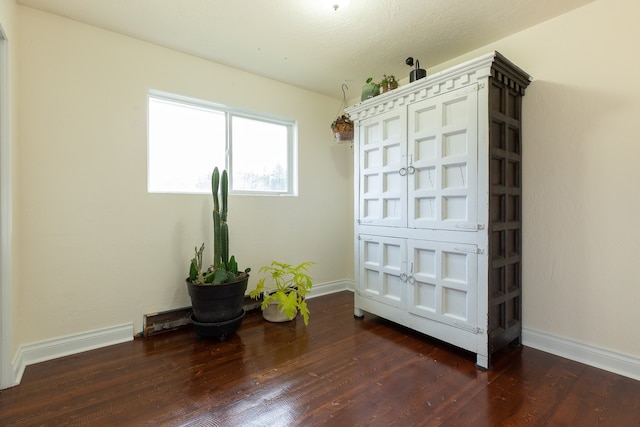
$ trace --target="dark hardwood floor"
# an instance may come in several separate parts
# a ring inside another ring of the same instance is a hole
[[[364,320],[353,318],[353,295],[348,291],[309,300],[311,320],[306,328],[301,319],[283,325],[264,322],[259,312],[248,313],[240,330],[225,341],[196,340],[194,331],[189,328],[29,366],[19,386],[0,392],[0,425],[169,426],[514,426],[640,426],[640,382],[526,347],[506,350],[496,354],[492,371],[477,370],[473,355],[367,314]]]

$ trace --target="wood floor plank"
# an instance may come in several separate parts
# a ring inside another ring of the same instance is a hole
[[[312,426],[547,426],[640,426],[640,382],[529,348],[506,349],[495,355],[491,372],[476,368],[474,355],[371,315],[359,320],[353,317],[353,295],[347,291],[308,300],[312,319],[307,327],[301,319],[281,324],[266,323],[258,312],[248,312],[240,329],[223,342],[195,338],[195,332],[187,328],[26,367],[21,385],[0,392],[0,426],[7,426]]]

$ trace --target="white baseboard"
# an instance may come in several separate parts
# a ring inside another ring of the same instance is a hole
[[[585,344],[561,337],[523,327],[522,340],[523,345],[527,346],[575,361],[624,376],[640,381],[640,358],[619,353],[609,350]]]
[[[354,287],[354,281],[347,279],[343,279],[341,280],[321,283],[319,284],[314,284],[307,298],[312,298],[320,296],[347,290],[353,291]]]
[[[86,351],[121,343],[133,340],[134,332],[133,322],[125,324],[48,340],[36,343],[23,345],[18,350],[13,362],[14,376],[14,385],[20,384],[26,366],[45,361]]]

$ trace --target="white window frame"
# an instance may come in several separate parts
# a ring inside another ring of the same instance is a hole
[[[226,122],[225,158],[223,167],[229,172],[229,194],[240,195],[283,196],[298,196],[297,131],[297,120],[285,118],[269,114],[226,105],[181,95],[150,89],[147,94],[147,106],[151,97],[157,99],[193,107],[216,111],[225,114]],[[234,176],[232,163],[233,153],[233,129],[231,124],[233,117],[247,118],[247,119],[285,126],[287,130],[287,191],[254,190],[235,190],[233,183]],[[205,192],[157,191],[148,191],[152,193],[193,194],[207,194]],[[150,142],[148,140],[148,150]],[[149,153],[147,159],[149,163]],[[149,130],[146,135],[149,136]]]

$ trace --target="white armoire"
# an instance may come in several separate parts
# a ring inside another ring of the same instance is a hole
[[[359,317],[369,312],[474,353],[478,367],[490,368],[491,354],[510,343],[519,344],[521,335],[521,294],[522,183],[521,102],[531,77],[497,52],[493,52],[346,108],[356,126],[354,139],[355,285],[354,314]]]

